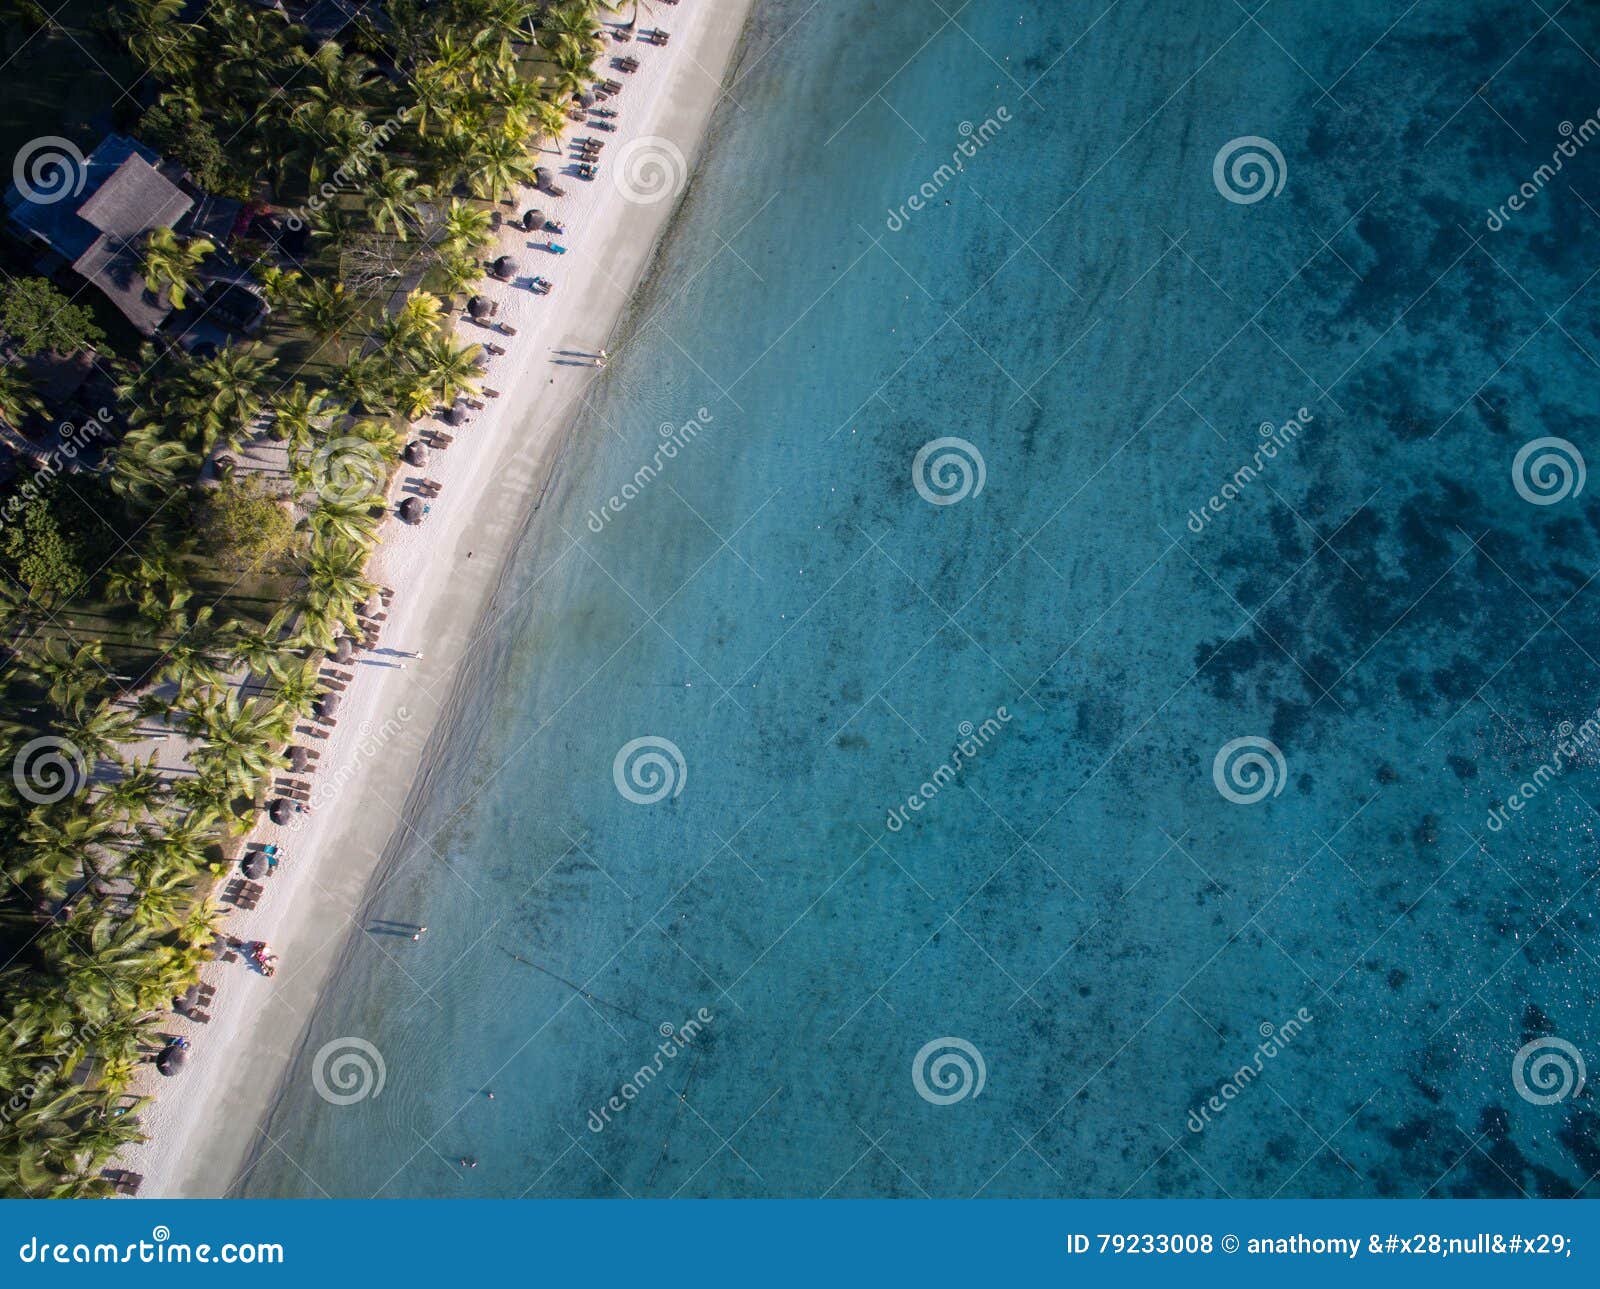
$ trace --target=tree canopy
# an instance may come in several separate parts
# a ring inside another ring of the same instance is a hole
[[[51,351],[70,353],[93,348],[106,338],[89,308],[75,303],[44,277],[9,278],[0,285],[0,330],[22,356]]]
[[[294,521],[282,498],[257,476],[225,477],[218,486],[203,493],[195,507],[195,529],[208,555],[224,568],[236,572],[275,572],[284,568],[297,544]]]

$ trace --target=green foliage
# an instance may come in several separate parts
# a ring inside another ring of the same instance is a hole
[[[231,572],[273,572],[285,569],[296,546],[295,522],[280,497],[256,476],[226,477],[218,486],[203,492],[195,507],[194,528],[209,557]]]
[[[48,610],[83,592],[105,555],[109,532],[90,508],[58,480],[46,480],[41,475],[24,483],[15,496],[0,507],[0,566],[8,576],[26,588],[36,607]]]
[[[187,169],[197,185],[208,193],[244,199],[250,195],[250,182],[236,170],[214,128],[204,117],[188,113],[181,107],[158,103],[147,109],[139,120],[135,133],[153,149]]]
[[[104,339],[104,333],[96,324],[90,309],[74,303],[44,277],[10,278],[0,284],[0,332],[15,345],[18,353],[29,356],[51,350],[63,353],[92,349]]]

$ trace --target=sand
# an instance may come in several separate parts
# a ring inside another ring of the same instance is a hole
[[[169,1081],[148,1067],[138,1090],[156,1096],[140,1117],[147,1138],[117,1162],[143,1176],[143,1197],[213,1197],[227,1194],[260,1136],[260,1126],[318,999],[329,986],[381,858],[401,837],[403,804],[423,765],[426,745],[447,728],[450,699],[474,645],[511,606],[493,602],[502,571],[557,461],[566,434],[584,434],[583,398],[604,372],[576,357],[614,348],[613,335],[665,229],[732,65],[753,0],[685,0],[656,8],[639,25],[670,30],[670,45],[612,44],[606,56],[632,53],[642,64],[635,74],[601,71],[625,86],[606,106],[619,111],[614,134],[574,125],[567,134],[606,140],[599,176],[592,182],[563,175],[569,149],[535,160],[553,170],[564,197],[523,191],[513,213],[535,206],[566,226],[564,256],[535,248],[551,238],[505,228],[487,256],[512,255],[522,281],[537,273],[555,284],[551,294],[539,297],[521,285],[489,281],[481,289],[519,334],[507,338],[461,320],[460,339],[496,342],[508,352],[491,358],[485,384],[501,393],[454,433],[454,445],[397,476],[391,497],[398,502],[407,480],[427,475],[444,485],[420,527],[387,520],[369,576],[394,592],[376,649],[357,654],[331,736],[299,739],[322,752],[311,781],[312,809],[286,828],[263,823],[249,840],[278,843],[287,856],[254,910],[231,912],[223,929],[242,940],[265,940],[279,959],[275,976],[263,977],[245,960],[210,964],[202,975],[217,989],[208,1024],[175,1017],[162,1028],[193,1044],[186,1069]],[[370,938],[401,961],[410,943],[403,935]],[[639,201],[639,192],[664,174],[669,182],[660,200]],[[642,185],[629,192],[625,172]]]

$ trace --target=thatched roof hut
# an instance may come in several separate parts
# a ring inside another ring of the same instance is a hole
[[[518,269],[516,261],[510,256],[503,255],[492,261],[491,272],[498,280],[509,281],[516,276]]]
[[[284,827],[291,822],[295,812],[292,803],[284,798],[278,798],[273,801],[269,809],[269,816],[273,823]]]
[[[413,496],[408,496],[400,503],[399,514],[402,520],[409,524],[420,524],[424,514],[424,507],[420,498]]]
[[[427,450],[423,443],[416,439],[407,444],[404,450],[404,459],[408,464],[419,467],[426,465],[428,458]]]
[[[476,320],[483,320],[490,316],[493,311],[492,303],[489,299],[479,294],[475,294],[468,299],[467,306],[468,315]]]
[[[187,1061],[187,1048],[174,1042],[164,1047],[156,1057],[156,1067],[163,1076],[170,1077],[175,1076]]]

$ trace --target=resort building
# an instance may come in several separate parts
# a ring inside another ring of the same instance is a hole
[[[38,268],[51,275],[65,265],[98,288],[142,335],[153,336],[172,311],[170,303],[148,287],[140,271],[143,239],[156,227],[174,228],[183,237],[204,236],[223,246],[241,210],[238,203],[184,190],[182,174],[164,163],[157,153],[125,135],[111,134],[87,157],[81,182],[73,196],[50,202],[29,201],[13,184],[5,196],[9,217],[15,226],[45,248]]]

